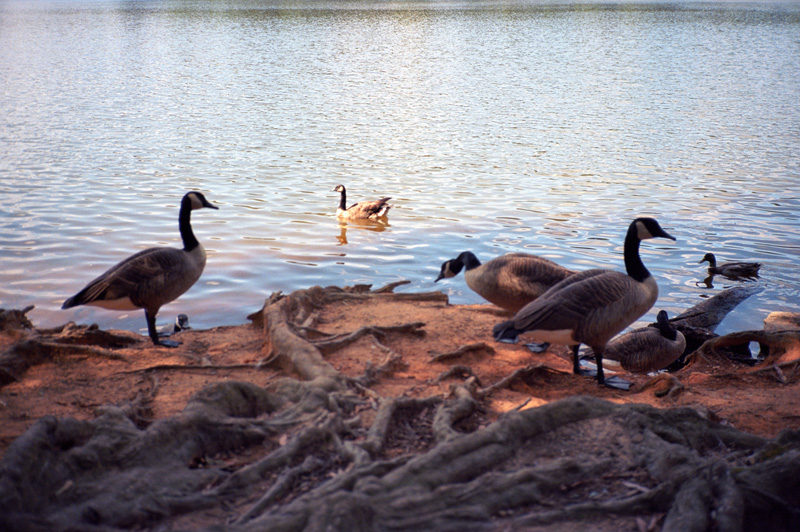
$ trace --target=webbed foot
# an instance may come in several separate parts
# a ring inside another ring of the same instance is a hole
[[[623,379],[617,376],[611,376],[604,379],[603,385],[611,388],[620,390],[627,391],[632,387],[633,383],[629,381]]]
[[[181,345],[181,343],[176,341],[163,339],[159,339],[159,342],[155,345],[171,348],[176,348]]]
[[[536,353],[541,353],[545,352],[548,348],[550,344],[547,341],[542,343],[526,343],[525,345],[531,352]]]

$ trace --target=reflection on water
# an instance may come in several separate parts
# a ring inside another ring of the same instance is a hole
[[[730,315],[719,330],[758,328],[770,310],[800,311],[796,266],[800,220],[800,53],[800,6],[794,3],[491,3],[334,3],[207,2],[13,1],[0,3],[0,307],[37,306],[30,316],[42,327],[74,320],[139,330],[142,317],[93,309],[59,311],[62,301],[107,268],[137,250],[156,245],[180,246],[174,214],[186,190],[202,190],[221,211],[194,223],[195,232],[209,253],[205,273],[195,287],[160,312],[164,323],[185,312],[194,327],[239,323],[273,291],[287,292],[317,284],[384,284],[408,278],[404,291],[445,289],[455,304],[481,302],[460,280],[432,285],[442,261],[470,249],[483,261],[510,251],[536,252],[572,269],[622,268],[622,240],[631,218],[653,215],[679,242],[643,245],[642,258],[658,279],[662,294],[649,319],[661,308],[677,314],[714,289],[695,285],[706,273],[696,258],[712,247],[721,260],[761,261],[764,290]],[[348,183],[362,198],[393,196],[392,223],[381,227],[338,223],[329,190],[338,182]]]
[[[337,237],[338,242],[342,245],[348,244],[347,235],[348,225],[350,226],[355,230],[363,230],[377,232],[382,232],[392,226],[387,222],[385,223],[380,221],[364,220],[355,220],[343,221],[339,220],[340,233]]]

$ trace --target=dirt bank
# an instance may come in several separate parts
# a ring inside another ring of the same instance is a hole
[[[683,515],[702,530],[722,529],[720,519],[734,520],[745,531],[771,511],[778,531],[797,524],[798,472],[783,461],[797,462],[800,406],[796,351],[790,334],[768,363],[752,366],[737,363],[707,347],[687,368],[658,378],[621,373],[635,385],[627,392],[599,386],[590,378],[572,375],[569,351],[557,345],[538,355],[523,346],[495,343],[489,332],[504,314],[490,305],[452,306],[441,293],[397,294],[385,290],[314,288],[287,296],[275,295],[248,325],[178,332],[173,338],[183,343],[176,349],[154,348],[144,336],[70,325],[49,331],[9,326],[0,337],[6,368],[0,377],[0,451],[3,455],[0,503],[9,525],[22,530],[159,528],[255,530],[265,526],[275,530],[379,530],[383,529],[582,530],[590,521],[594,530],[686,530]],[[42,463],[59,463],[43,477]]]

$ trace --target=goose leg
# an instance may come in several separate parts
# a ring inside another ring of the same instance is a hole
[[[151,313],[145,309],[145,313],[148,329],[148,333],[154,345],[168,347],[177,347],[181,344],[175,341],[163,339],[160,338],[156,329],[156,313]]]
[[[604,373],[602,362],[602,350],[594,347],[591,347],[595,354],[596,370],[588,369],[582,369],[580,366],[580,359],[579,352],[580,345],[573,346],[573,372],[580,375],[595,376],[596,374],[598,384],[613,388],[628,391],[633,384],[617,376],[612,376],[606,379]]]
[[[604,385],[611,388],[618,389],[626,391],[630,389],[632,383],[617,376],[612,376],[606,379],[604,375],[603,364],[603,355],[602,351],[595,351],[595,356],[597,367],[597,380],[599,385]]]
[[[580,344],[577,344],[572,347],[573,355],[573,373],[579,375],[586,374],[585,370],[582,370],[580,366],[580,361],[579,352]]]
[[[598,384],[603,385],[605,384],[605,379],[603,367],[603,356],[602,352],[595,352],[595,359],[597,367],[597,378]]]

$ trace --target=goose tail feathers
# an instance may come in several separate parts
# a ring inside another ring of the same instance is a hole
[[[516,343],[520,334],[525,331],[514,328],[513,320],[508,320],[494,326],[493,333],[495,340],[504,343]]]

